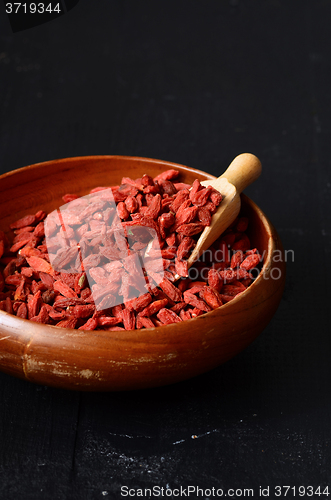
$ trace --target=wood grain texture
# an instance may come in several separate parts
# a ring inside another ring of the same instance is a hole
[[[180,381],[207,371],[235,356],[254,340],[269,322],[277,308],[282,295],[285,279],[285,261],[275,262],[274,255],[283,250],[275,230],[260,209],[248,197],[243,197],[243,213],[249,217],[252,230],[252,243],[265,257],[261,274],[245,293],[218,309],[189,321],[155,328],[121,332],[98,331],[90,332],[54,327],[24,320],[0,311],[0,356],[1,370],[36,383],[69,389],[92,390],[127,390],[158,386]],[[24,215],[42,209],[48,212],[61,205],[61,196],[68,191],[84,195],[93,187],[118,184],[124,174],[132,178],[139,177],[145,173],[155,176],[163,170],[173,168],[180,169],[182,180],[190,183],[196,178],[212,178],[208,174],[176,164],[156,160],[116,156],[118,157],[89,157],[65,159],[32,166],[7,174],[0,179],[2,218],[0,228],[5,230],[9,223]],[[273,279],[274,269],[279,269],[279,279]]]

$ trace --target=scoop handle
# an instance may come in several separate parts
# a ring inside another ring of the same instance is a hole
[[[254,155],[250,153],[244,153],[237,156],[231,163],[227,169],[220,177],[220,179],[225,178],[232,184],[236,187],[237,193],[239,194],[248,186],[256,180],[260,176],[262,169],[261,163],[259,159]]]

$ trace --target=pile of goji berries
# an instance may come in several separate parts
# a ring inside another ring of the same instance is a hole
[[[211,219],[222,199],[221,194],[211,187],[203,187],[197,179],[192,186],[176,181],[179,174],[177,170],[168,170],[153,178],[146,174],[134,180],[124,176],[120,186],[94,188],[86,198],[68,193],[62,198],[70,209],[62,212],[54,211],[48,218],[45,212],[39,211],[34,215],[27,215],[9,226],[16,233],[12,243],[0,230],[0,309],[24,319],[62,327],[89,330],[127,330],[153,327],[191,319],[221,306],[246,290],[255,278],[252,274],[262,260],[256,248],[252,249],[246,231],[248,224],[247,217],[239,217],[189,270],[187,260],[201,232],[211,224]],[[144,265],[149,266],[149,272],[142,284],[138,279],[137,263],[134,259],[141,251],[145,252]],[[148,243],[144,234],[134,231],[142,227],[154,232],[156,238]],[[130,249],[134,258],[122,259],[128,248],[128,239],[132,239]],[[129,294],[134,290],[136,295]]]

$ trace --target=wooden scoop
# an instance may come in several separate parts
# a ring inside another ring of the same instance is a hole
[[[222,195],[223,199],[216,212],[212,217],[211,225],[206,227],[200,236],[191,254],[187,260],[188,268],[194,263],[205,250],[209,248],[216,239],[228,228],[238,215],[241,207],[240,193],[260,176],[261,172],[261,164],[258,158],[252,154],[248,153],[244,153],[237,156],[232,162],[224,173],[218,178],[214,180],[208,180],[200,182],[204,187],[211,186],[218,190]]]

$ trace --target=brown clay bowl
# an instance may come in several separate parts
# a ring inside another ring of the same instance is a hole
[[[246,196],[242,194],[242,213],[250,218],[250,236],[252,245],[265,255],[263,268],[258,278],[244,293],[220,308],[189,321],[155,328],[121,332],[75,330],[34,323],[0,311],[0,368],[3,372],[35,383],[69,389],[93,391],[112,391],[137,389],[160,386],[184,380],[212,369],[230,359],[244,349],[262,332],[276,311],[282,295],[285,281],[285,267],[282,246],[276,231],[258,206]],[[49,212],[63,204],[61,196],[70,191],[84,196],[95,186],[118,184],[124,174],[135,179],[145,173],[154,176],[164,170],[172,168],[180,170],[183,181],[191,183],[195,178],[202,180],[215,178],[204,172],[165,161],[133,157],[109,156],[93,156],[56,160],[25,167],[0,176],[0,229],[8,233],[9,224],[25,215],[42,209]]]

